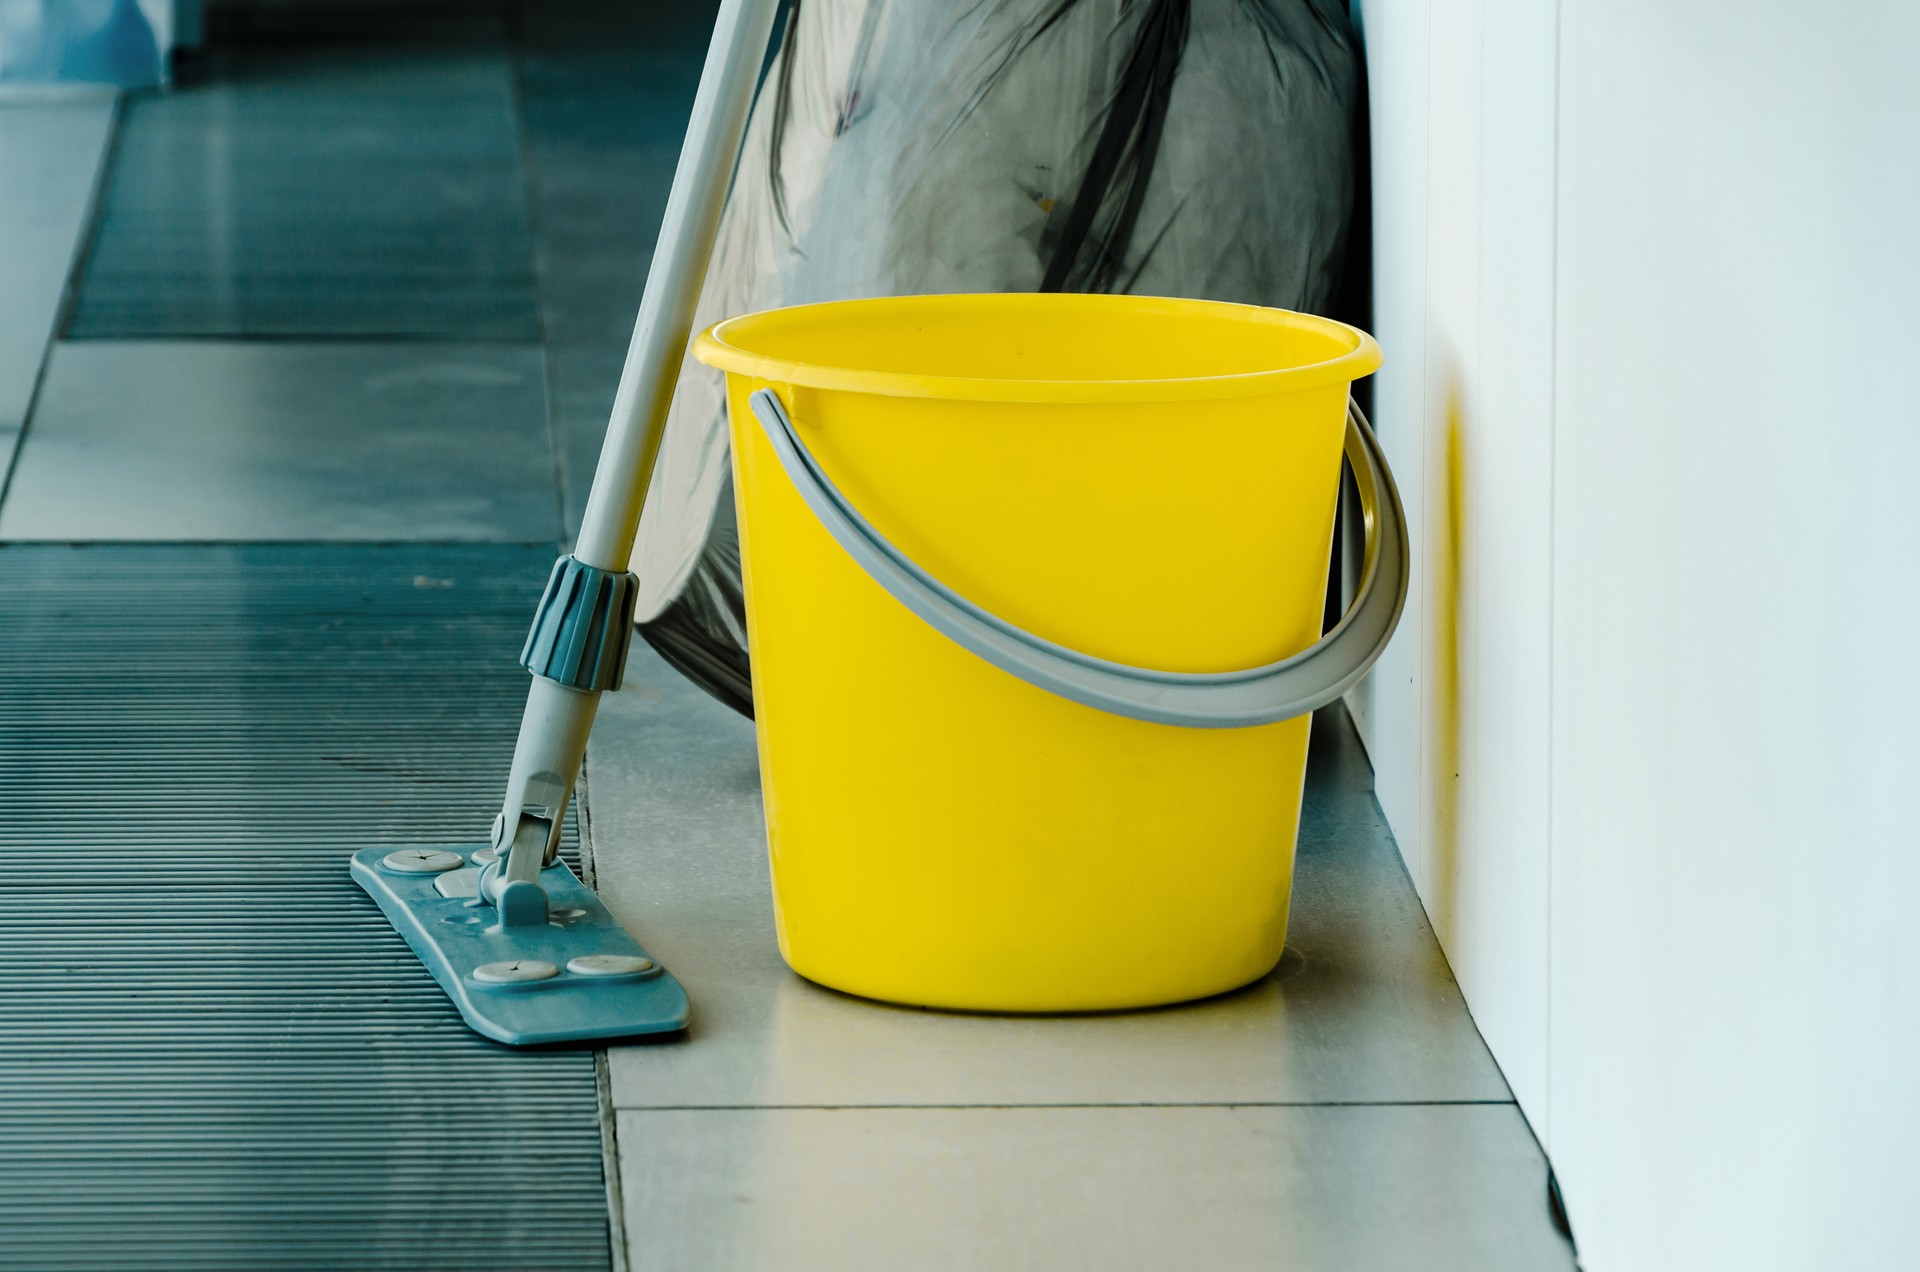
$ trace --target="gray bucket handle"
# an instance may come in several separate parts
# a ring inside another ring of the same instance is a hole
[[[1397,624],[1407,596],[1410,554],[1403,509],[1390,469],[1364,414],[1349,400],[1344,450],[1355,477],[1365,529],[1361,579],[1353,601],[1337,625],[1311,647],[1287,659],[1256,668],[1222,673],[1178,673],[1135,667],[1081,653],[1021,629],[959,595],[914,563],[880,533],[830,481],[799,437],[778,395],[764,388],[751,395],[751,405],[784,471],[827,532],[887,593],[947,638],[997,667],[1041,689],[1106,712],[1143,721],[1196,728],[1248,727],[1294,718],[1331,703],[1355,685],[1381,655]]]

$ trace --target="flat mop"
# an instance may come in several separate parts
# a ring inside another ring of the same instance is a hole
[[[779,0],[724,0],[719,12],[578,541],[553,569],[520,660],[533,675],[503,805],[487,844],[368,848],[354,855],[351,872],[413,948],[475,1031],[512,1045],[592,1041],[673,1032],[686,1027],[690,1005],[683,989],[618,923],[595,894],[557,857],[562,829],[601,693],[619,687],[633,629],[636,580],[628,569],[643,505]]]

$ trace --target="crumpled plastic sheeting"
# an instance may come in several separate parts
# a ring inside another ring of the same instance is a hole
[[[1360,90],[1359,54],[1343,0],[795,0],[782,45],[758,97],[697,312],[696,330],[732,315],[816,301],[917,293],[1062,290],[1186,296],[1319,311],[1334,299],[1353,200],[1354,126]],[[636,561],[642,634],[675,665],[723,701],[752,714],[722,374],[688,360],[683,368],[641,527]]]

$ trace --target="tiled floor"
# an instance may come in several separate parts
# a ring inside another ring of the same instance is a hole
[[[635,651],[626,690],[605,702],[589,755],[592,833],[601,895],[688,987],[696,1012],[688,1040],[610,1052],[631,1260],[636,1268],[1055,1268],[1552,1269],[1572,1263],[1544,1208],[1545,1162],[1462,1004],[1374,801],[1364,754],[1338,710],[1316,720],[1287,960],[1265,981],[1232,995],[1172,1010],[1077,1017],[1008,1018],[915,1011],[869,1003],[807,984],[783,967],[774,943],[752,726],[698,692],[644,648]]]
[[[651,1152],[622,1152],[630,1262],[634,1269],[948,1269],[987,1272],[1242,1270],[1481,1272],[1569,1267],[1566,1248],[1538,1210],[1539,1154],[1513,1105],[1419,1106],[928,1108],[621,1111],[621,1143],[647,1142]]]
[[[1546,1215],[1544,1161],[1466,1011],[1374,804],[1363,754],[1337,711],[1317,722],[1288,957],[1272,976],[1243,992],[1180,1009],[1090,1017],[1009,1019],[899,1010],[816,989],[785,970],[774,947],[752,728],[677,677],[641,644],[622,692],[607,699],[589,755],[587,812],[603,895],[693,994],[696,1020],[686,1039],[609,1053],[626,1256],[634,1268],[1030,1268],[1567,1269],[1573,1260]],[[437,20],[416,11],[364,52],[341,31],[319,50],[276,46],[207,61],[213,82],[135,104],[68,340],[52,344],[60,269],[0,263],[31,282],[0,298],[0,460],[6,455],[7,410],[39,393],[0,513],[0,539],[349,539],[553,541],[578,516],[693,88],[710,6],[658,4],[603,14],[587,4]],[[96,138],[57,182],[0,183],[0,227],[32,225],[54,260],[70,256],[106,119],[29,117],[0,104],[0,157],[45,150],[52,127]]]
[[[1467,1016],[1371,796],[1369,771],[1344,718],[1333,712],[1320,721],[1301,837],[1289,959],[1274,976],[1238,994],[1175,1010],[1063,1018],[1000,1018],[885,1008],[811,986],[786,970],[775,947],[752,726],[704,696],[643,648],[629,662],[628,689],[604,703],[590,753],[593,831],[601,894],[688,986],[697,1006],[691,1046],[620,1049],[611,1054],[613,1098],[620,1108],[897,1105],[1297,1104],[1507,1101],[1511,1095]]]

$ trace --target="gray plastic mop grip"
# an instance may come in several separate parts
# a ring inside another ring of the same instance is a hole
[[[632,636],[637,580],[631,573],[602,570],[568,555],[556,562],[521,654],[521,664],[534,674],[578,690],[596,692],[619,688]]]
[[[1406,598],[1410,555],[1403,509],[1389,468],[1364,414],[1350,400],[1344,449],[1355,476],[1366,533],[1360,583],[1352,604],[1336,626],[1306,651],[1266,666],[1221,673],[1179,673],[1136,667],[1086,655],[1024,630],[978,606],[931,576],[886,539],[830,481],[799,437],[782,402],[770,389],[754,392],[750,403],[785,473],[830,536],[897,601],[948,638],[993,665],[1037,687],[1105,712],[1149,722],[1197,728],[1248,727],[1294,718],[1331,703],[1356,684],[1379,657],[1397,625]]]

